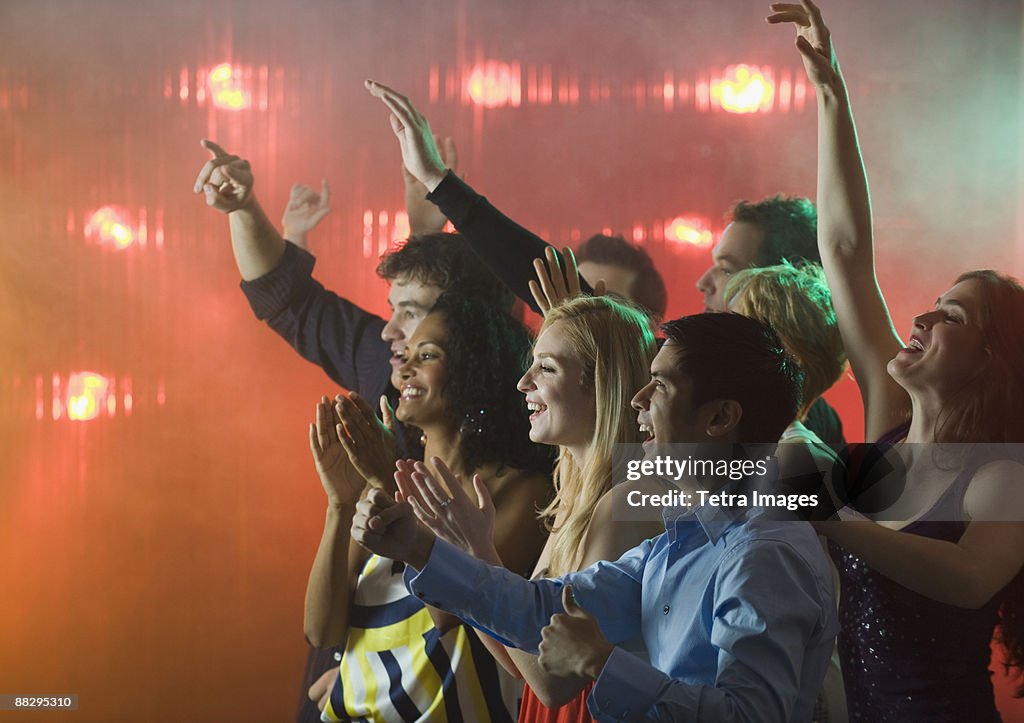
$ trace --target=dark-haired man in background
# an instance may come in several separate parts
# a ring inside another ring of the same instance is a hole
[[[596,234],[585,241],[574,251],[580,275],[592,286],[603,279],[607,291],[632,301],[641,307],[658,323],[664,318],[667,308],[667,291],[664,281],[646,250],[625,240],[622,236]]]
[[[820,265],[821,261],[816,238],[816,210],[812,202],[806,198],[776,195],[755,203],[738,201],[730,211],[730,222],[712,252],[712,264],[698,280],[697,289],[703,294],[705,311],[725,311],[724,289],[732,275],[744,269],[776,265],[788,261],[796,265],[807,262]],[[819,397],[809,410],[804,424],[828,444],[845,445],[841,421],[834,409]]]

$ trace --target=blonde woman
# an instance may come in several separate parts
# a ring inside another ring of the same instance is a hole
[[[797,361],[805,372],[801,407],[796,420],[784,432],[781,442],[803,442],[824,453],[826,448],[821,440],[802,423],[813,403],[839,379],[846,365],[846,355],[837,323],[830,292],[821,266],[809,263],[798,267],[787,264],[747,269],[735,274],[726,286],[725,297],[729,310],[765,322],[777,333],[785,348]],[[788,453],[788,448],[780,451],[783,456]]]
[[[662,520],[626,522],[613,519],[613,510],[628,490],[623,484],[613,488],[612,455],[616,443],[640,443],[643,437],[628,402],[648,380],[650,363],[656,350],[647,317],[636,308],[612,298],[580,296],[549,308],[533,351],[533,362],[518,384],[530,411],[530,438],[536,443],[558,445],[559,454],[554,476],[556,498],[540,513],[552,532],[534,571],[534,577],[551,577],[585,568],[600,560],[614,560],[643,540],[660,534],[664,527]],[[477,488],[478,501],[474,504],[443,465],[437,465],[450,496],[422,463],[399,463],[398,486],[413,503],[422,521],[436,533],[491,564],[503,564],[491,540],[493,512],[485,490]],[[513,648],[504,649],[492,638],[481,636],[500,660],[509,656],[527,683],[519,721],[590,721],[585,702],[589,687],[571,699],[565,699],[561,680],[542,671],[535,656]]]

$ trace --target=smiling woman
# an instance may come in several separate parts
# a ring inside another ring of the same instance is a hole
[[[865,440],[887,447],[907,442],[931,445],[919,453],[902,444],[897,450],[908,461],[904,489],[890,510],[869,509],[861,521],[821,524],[818,530],[829,537],[841,582],[839,646],[851,718],[884,720],[999,721],[988,667],[993,629],[1001,621],[1000,638],[1007,650],[1007,668],[1024,664],[1024,630],[1022,626],[1024,543],[1024,470],[1016,450],[1001,446],[994,456],[959,451],[955,470],[935,463],[935,442],[1024,442],[1020,410],[1024,402],[1024,289],[1015,281],[989,270],[966,273],[926,312],[915,317],[908,346],[897,337],[875,275],[871,203],[847,89],[819,9],[809,0],[798,4],[775,4],[768,22],[795,24],[798,50],[810,81],[815,85],[818,114],[818,241],[843,340],[865,405]]]
[[[427,443],[449,439],[456,447],[453,452],[466,468],[472,469],[494,462],[516,469],[550,469],[551,451],[531,443],[525,400],[516,391],[514,380],[524,371],[531,339],[525,327],[502,310],[469,299],[456,293],[444,293],[418,328],[406,347],[404,363],[397,368],[401,395],[397,415],[402,421],[422,429]],[[445,453],[433,452],[453,465]]]
[[[427,607],[408,593],[403,581],[404,565],[376,555],[370,556],[352,542],[347,530],[359,498],[378,484],[394,495],[394,482],[381,476],[356,477],[372,456],[380,457],[380,436],[364,432],[377,427],[371,411],[353,415],[354,405],[343,399],[338,408],[341,424],[332,430],[325,402],[318,407],[317,433],[310,443],[330,505],[321,546],[311,572],[307,596],[307,633],[316,644],[346,642],[341,664],[324,711],[329,720],[355,719],[429,721],[444,715],[482,721],[508,720],[517,702],[509,677],[500,675],[475,635],[458,619]],[[514,383],[524,370],[530,343],[528,331],[498,306],[449,292],[439,298],[408,341],[397,373],[401,394],[396,416],[423,432],[425,458],[450,470],[444,495],[485,490],[494,500],[494,541],[511,568],[525,574],[536,561],[545,537],[534,513],[549,497],[550,450],[530,443],[525,404]],[[337,461],[339,444],[345,448],[350,466]]]

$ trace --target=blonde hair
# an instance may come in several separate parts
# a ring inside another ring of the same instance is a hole
[[[839,379],[846,365],[846,356],[839,331],[830,291],[820,266],[808,263],[797,268],[787,262],[779,265],[746,269],[734,275],[726,286],[725,293],[726,302],[731,310],[760,321],[774,329],[786,349],[797,361],[805,373],[802,395],[802,405],[796,418],[803,419],[813,402]]]
[[[568,449],[561,446],[553,477],[556,494],[552,501],[540,514],[549,530],[556,536],[547,574],[553,577],[571,570],[598,501],[612,486],[612,453],[616,443],[639,443],[642,439],[630,403],[633,396],[647,382],[650,364],[657,350],[646,314],[630,303],[605,296],[578,296],[549,310],[541,329],[541,333],[558,323],[567,343],[584,368],[579,383],[595,390],[596,420],[585,465],[581,466]],[[560,513],[561,523],[556,526],[554,520]]]

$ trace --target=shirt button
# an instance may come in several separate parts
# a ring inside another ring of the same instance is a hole
[[[333,657],[336,662],[340,662],[342,660],[342,656],[341,652],[335,652]]]
[[[670,607],[669,605],[665,605],[663,609],[663,614],[667,615],[670,611]]]

